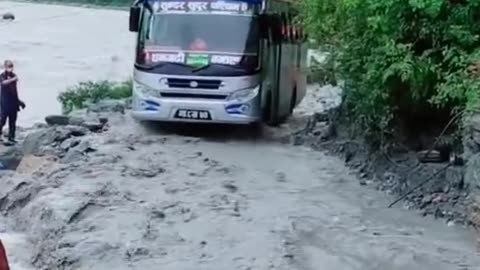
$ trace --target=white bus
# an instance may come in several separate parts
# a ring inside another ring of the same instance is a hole
[[[207,122],[212,123],[245,124],[264,122],[270,125],[277,125],[285,121],[291,114],[294,108],[305,96],[306,86],[307,51],[306,40],[302,27],[294,22],[295,9],[290,2],[283,0],[228,0],[224,1],[208,0],[138,0],[130,8],[130,31],[137,33],[137,42],[133,81],[133,118],[143,121]]]

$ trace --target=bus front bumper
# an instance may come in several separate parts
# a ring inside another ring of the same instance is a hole
[[[261,121],[261,115],[260,104],[258,96],[243,102],[229,102],[222,100],[188,99],[182,98],[146,98],[134,94],[132,113],[133,118],[140,121],[155,121],[178,122],[201,123],[243,124],[248,124]]]

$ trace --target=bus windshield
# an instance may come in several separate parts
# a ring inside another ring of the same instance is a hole
[[[159,67],[154,70],[163,73],[191,74],[199,67],[205,66],[205,68],[198,69],[200,74],[196,75],[230,75],[225,73],[246,74],[255,72],[258,68],[259,35],[257,22],[254,16],[247,15],[178,13],[152,14],[145,9],[139,39],[139,53],[137,57],[137,63],[147,67]],[[172,62],[177,65],[167,65]]]

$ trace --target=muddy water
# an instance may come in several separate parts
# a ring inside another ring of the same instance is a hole
[[[41,5],[0,1],[0,14],[7,12],[13,12],[17,19],[13,22],[0,22],[0,61],[7,58],[15,60],[17,72],[20,78],[19,89],[21,97],[27,104],[27,109],[19,115],[19,124],[25,126],[42,120],[46,115],[60,112],[60,106],[56,99],[59,92],[80,81],[102,79],[119,80],[128,78],[131,74],[134,43],[133,36],[128,30],[128,13],[120,11],[100,10],[50,5]]]

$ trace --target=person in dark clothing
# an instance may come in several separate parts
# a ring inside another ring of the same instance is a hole
[[[21,108],[25,108],[25,104],[20,100],[18,96],[17,85],[18,77],[13,71],[14,66],[12,61],[6,60],[4,64],[5,71],[0,74],[0,118],[0,139],[1,141],[2,130],[8,119],[9,130],[8,137],[8,141],[11,143],[16,143],[15,139],[16,123],[18,112]]]

